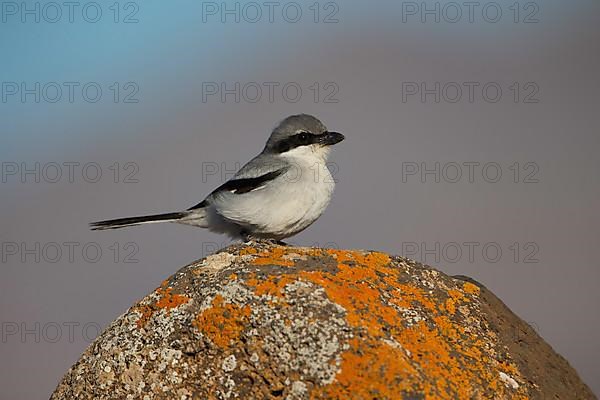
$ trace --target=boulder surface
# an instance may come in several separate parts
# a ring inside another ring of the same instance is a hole
[[[432,268],[408,259],[379,252],[278,246],[264,241],[231,246],[181,269],[112,323],[88,348],[62,379],[51,399],[453,399],[592,399],[596,398],[570,365],[485,287],[465,277],[450,277]]]

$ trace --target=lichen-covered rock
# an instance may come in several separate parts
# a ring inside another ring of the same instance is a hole
[[[458,399],[591,399],[595,397],[563,358],[554,352],[536,333],[482,286],[465,278],[454,278],[410,260],[377,252],[288,247],[261,242],[235,245],[183,268],[109,326],[68,372],[53,394],[52,399]]]

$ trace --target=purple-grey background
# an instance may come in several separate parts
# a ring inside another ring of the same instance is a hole
[[[87,223],[94,220],[183,209],[195,204],[261,150],[272,126],[290,113],[315,113],[330,129],[342,132],[348,137],[332,154],[332,167],[338,185],[330,207],[318,222],[290,241],[296,244],[376,249],[421,260],[449,274],[466,274],[485,284],[567,358],[596,393],[600,393],[599,294],[600,273],[596,253],[600,235],[598,97],[600,86],[600,3],[592,0],[528,2],[481,2],[471,13],[463,3],[428,2],[429,13],[421,14],[421,2],[319,2],[317,16],[314,2],[278,3],[271,16],[264,3],[226,2],[231,14],[223,13],[221,2],[170,2],[117,2],[99,2],[101,16],[84,1],[74,10],[72,23],[65,6],[60,19],[48,2],[3,3],[0,24],[0,80],[1,180],[0,399],[47,399],[63,374],[100,330],[180,267],[228,243],[226,239],[196,228],[167,224],[104,232],[89,232]],[[239,81],[238,94],[208,94],[222,83],[234,92]]]

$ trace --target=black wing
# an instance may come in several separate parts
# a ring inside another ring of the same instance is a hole
[[[230,180],[226,182],[212,192],[211,195],[224,191],[229,191],[235,194],[241,194],[250,192],[262,186],[266,183],[276,178],[285,172],[287,168],[282,168],[277,170],[276,170],[257,177],[247,178],[239,178]],[[192,210],[200,208],[204,208],[207,204],[206,200],[203,200],[202,202],[188,209],[188,210]]]

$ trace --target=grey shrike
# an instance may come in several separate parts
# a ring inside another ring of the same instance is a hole
[[[148,223],[173,222],[205,228],[218,233],[224,233],[234,238],[250,238],[279,240],[292,236],[305,229],[321,216],[330,201],[335,184],[326,163],[332,145],[344,140],[344,135],[330,131],[315,117],[305,114],[286,117],[272,132],[262,152],[246,164],[228,181],[209,194],[203,201],[185,211],[154,215],[116,219],[91,223],[92,230],[114,229]]]

